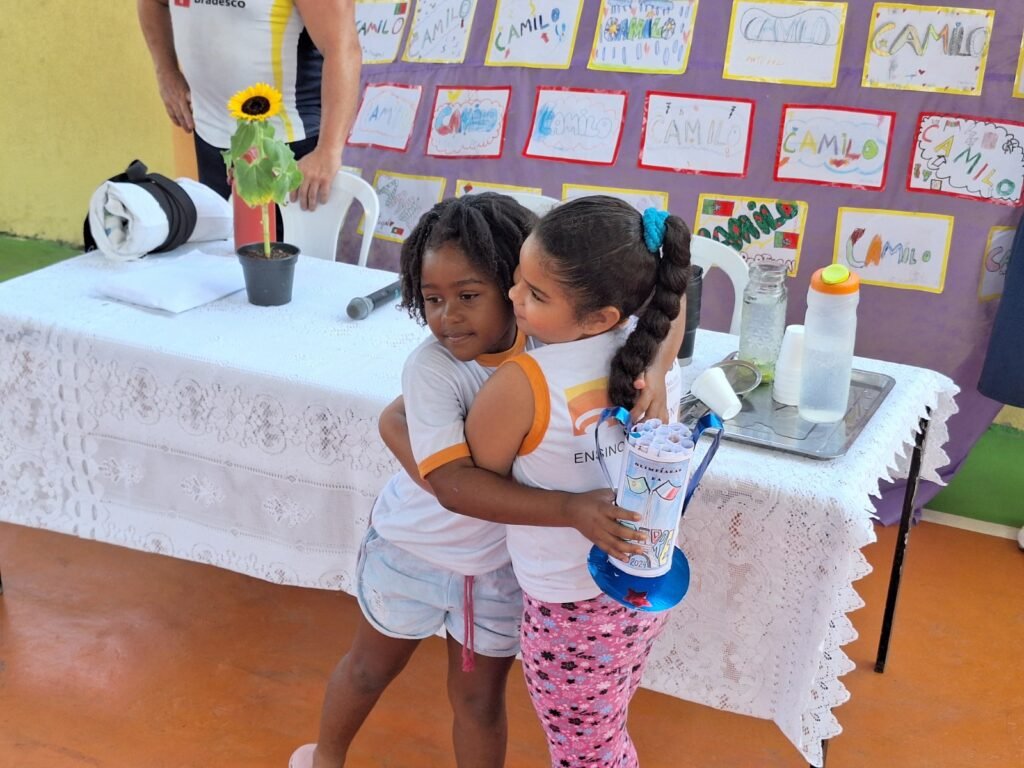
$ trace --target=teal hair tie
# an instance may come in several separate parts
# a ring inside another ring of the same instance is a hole
[[[649,207],[642,213],[644,241],[647,248],[651,253],[658,254],[663,244],[666,228],[666,221],[670,214],[666,212],[653,207]]]

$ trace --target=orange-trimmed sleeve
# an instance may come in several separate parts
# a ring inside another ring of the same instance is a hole
[[[428,474],[438,468],[457,459],[471,456],[469,448],[465,442],[445,448],[431,455],[417,465],[421,478],[425,479]]]
[[[527,377],[532,391],[534,403],[534,413],[531,426],[518,451],[518,455],[523,456],[529,454],[537,448],[545,435],[550,421],[550,396],[545,377],[535,359],[528,354],[520,354],[509,359],[506,364],[517,364]]]

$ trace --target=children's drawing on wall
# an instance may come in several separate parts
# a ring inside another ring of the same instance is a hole
[[[862,283],[941,294],[943,289],[954,220],[952,216],[916,212],[840,207],[838,211],[833,261],[857,272]]]
[[[381,239],[400,243],[404,241],[422,215],[443,198],[446,180],[442,177],[411,175],[388,171],[378,170],[373,183],[380,201],[380,214],[373,236]],[[358,228],[362,232],[362,222]]]
[[[1007,268],[1009,263],[1015,231],[1015,227],[1003,226],[995,226],[990,228],[986,241],[979,284],[978,296],[981,301],[991,301],[999,298],[1003,293]]]
[[[839,107],[784,105],[774,177],[778,181],[796,181],[879,190],[885,187],[889,152],[896,113]]]
[[[394,62],[397,57],[406,24],[411,2],[394,2],[394,0],[357,0],[355,7],[356,28],[362,51],[362,64],[377,64]]]
[[[502,152],[508,103],[511,95],[511,88],[503,87],[470,89],[450,86],[438,86],[433,107],[426,151],[427,155],[443,157],[500,157]]]
[[[754,104],[752,100],[686,95],[652,91],[647,93],[638,163],[640,167],[680,172],[743,177],[747,171]]]
[[[456,182],[455,197],[460,197],[464,195],[485,192],[492,192],[504,194],[518,192],[538,195],[542,194],[542,188],[492,182],[458,179]]]
[[[420,85],[384,84],[367,84],[362,101],[349,136],[348,145],[376,147],[405,152],[408,146],[422,90]]]
[[[1024,36],[1022,36],[1021,44],[1012,94],[1016,98],[1024,98]]]
[[[797,0],[763,0],[759,2],[736,0],[733,6],[723,72],[723,78],[813,86],[835,87],[841,53],[847,6],[846,2],[817,2]]]
[[[602,0],[599,12],[588,68],[597,70],[660,74],[681,74],[685,72],[689,56],[698,4],[698,0]]]
[[[872,23],[869,32],[862,81],[863,86],[870,87],[977,95],[981,93],[995,12],[990,10],[911,5],[895,3],[875,3],[872,13]]]
[[[429,63],[461,63],[465,59],[469,36],[477,6],[477,0],[417,0],[403,60],[408,62]]]
[[[997,121],[959,115],[921,113],[906,188],[915,191],[931,192],[1010,205],[1021,205],[1024,182],[1024,123]]]
[[[600,165],[614,165],[620,144],[627,96],[625,92],[539,87],[529,136],[524,156]]]
[[[569,201],[581,197],[593,195],[606,195],[620,199],[628,203],[641,212],[650,207],[664,211],[668,210],[669,193],[651,190],[632,189],[565,183],[562,187],[562,200]]]
[[[498,0],[491,31],[485,61],[487,66],[513,66],[564,69],[569,67],[575,43],[582,7],[582,0]]]
[[[764,263],[784,265],[790,278],[797,274],[804,235],[808,206],[806,202],[798,201],[711,194],[700,194],[694,225],[694,233],[724,243],[741,253],[748,265]]]

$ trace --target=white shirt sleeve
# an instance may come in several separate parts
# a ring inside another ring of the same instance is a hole
[[[458,363],[450,359],[437,342],[431,342],[417,349],[407,360],[402,373],[402,387],[412,452],[422,476],[455,459],[470,456],[464,432],[466,415],[469,407],[458,384],[459,378]]]

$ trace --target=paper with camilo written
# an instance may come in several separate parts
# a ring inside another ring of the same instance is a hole
[[[599,165],[613,165],[617,156],[622,133],[627,96],[625,92],[539,87],[529,139],[524,152],[525,156]]]
[[[361,47],[363,64],[393,63],[397,57],[403,34],[407,24],[411,3],[391,0],[357,0],[355,7],[356,27]]]
[[[593,44],[588,64],[588,69],[656,74],[682,74],[686,69],[692,40],[698,0],[603,0],[598,17]]]

